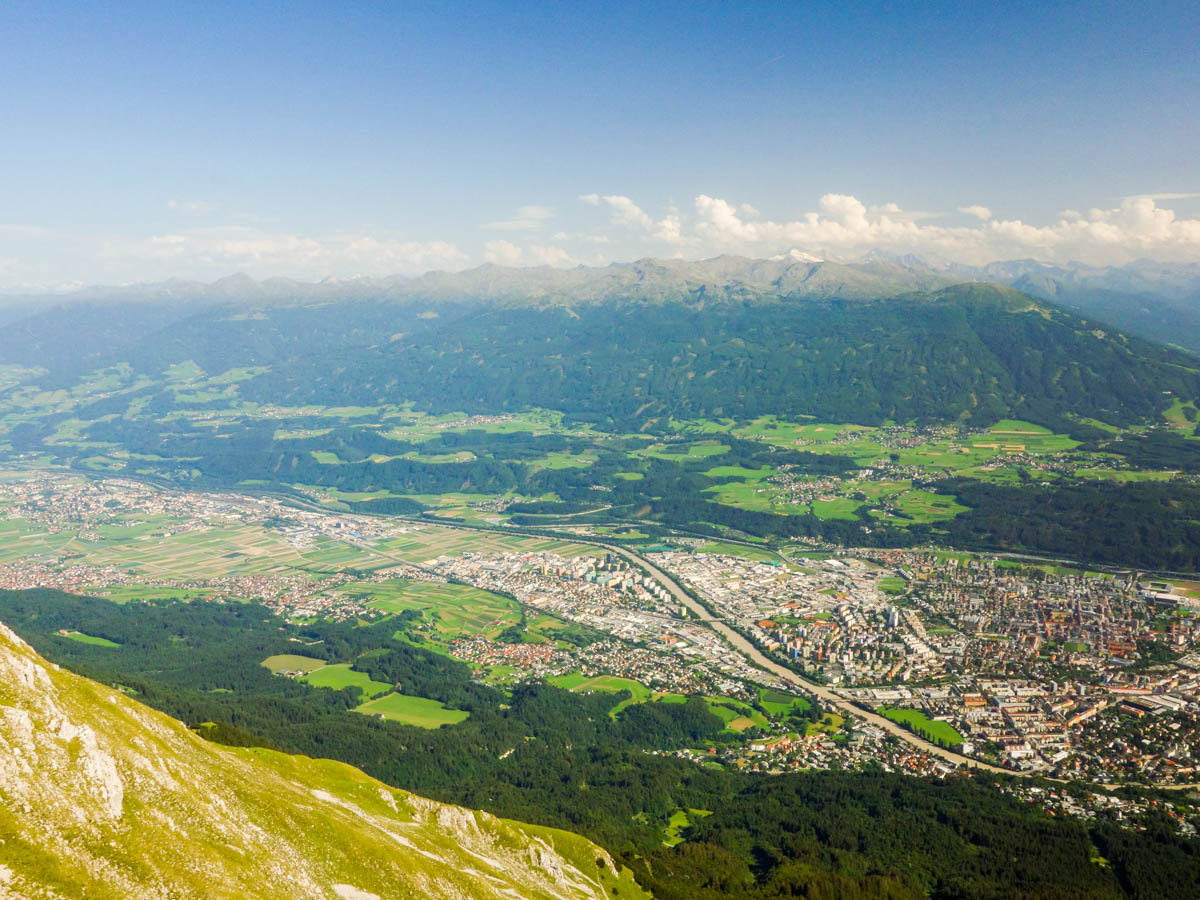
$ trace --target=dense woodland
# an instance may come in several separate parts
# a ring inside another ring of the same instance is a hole
[[[1067,411],[1122,426],[1150,418],[1167,405],[1162,391],[1186,397],[1200,396],[1200,376],[1191,357],[1139,339],[1106,332],[1083,319],[1016,292],[983,285],[961,285],[938,292],[878,301],[758,299],[751,301],[630,302],[607,305],[484,308],[410,333],[382,345],[291,360],[246,384],[246,397],[273,402],[370,405],[407,398],[432,411],[500,412],[536,406],[564,410],[614,431],[631,431],[675,419],[775,416],[877,425],[886,420],[991,422],[1009,415],[1054,426],[1065,423]]]
[[[602,843],[633,867],[644,885],[666,900],[801,897],[1179,897],[1200,893],[1200,844],[1179,838],[1155,821],[1143,833],[1102,821],[1088,824],[1050,818],[1009,798],[985,782],[964,778],[935,781],[879,773],[746,776],[643,752],[719,739],[720,723],[701,703],[631,705],[615,720],[607,716],[615,695],[578,695],[548,687],[518,688],[510,697],[470,680],[468,667],[392,636],[405,618],[367,627],[321,623],[301,628],[283,623],[257,604],[116,604],[47,591],[0,592],[0,617],[48,658],[83,674],[136,693],[139,699],[182,719],[208,738],[346,760],[399,787],[510,817],[577,830]],[[266,655],[298,651],[289,637],[325,641],[302,650],[335,661],[350,661],[380,680],[402,679],[427,695],[472,712],[466,722],[431,731],[374,720],[347,711],[359,702],[358,689],[322,690],[272,674],[258,664]],[[676,848],[661,846],[661,827],[677,809],[703,809]],[[55,634],[61,627],[121,643],[119,649],[80,643]]]
[[[373,405],[411,401],[421,410],[490,413],[537,407],[565,410],[614,431],[667,430],[667,418],[810,416],[829,422],[952,421],[990,422],[1008,415],[1063,427],[1069,413],[1121,426],[1147,420],[1167,405],[1163,391],[1182,397],[1200,397],[1200,375],[1193,357],[1138,338],[1128,337],[1016,291],[970,284],[872,301],[757,295],[752,299],[713,298],[699,292],[666,303],[632,297],[605,303],[496,303],[483,298],[464,302],[355,302],[261,307],[137,304],[52,309],[0,328],[0,361],[47,369],[41,383],[58,388],[99,367],[126,364],[135,372],[159,379],[169,366],[189,360],[213,375],[239,366],[267,369],[242,387],[242,397],[263,402]]]

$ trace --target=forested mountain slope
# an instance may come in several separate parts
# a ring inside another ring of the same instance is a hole
[[[664,305],[633,299],[621,303],[484,308],[469,316],[352,353],[335,351],[276,368],[245,386],[247,396],[260,400],[335,404],[413,401],[436,411],[500,412],[542,405],[625,430],[666,423],[669,418],[811,416],[823,421],[877,424],[889,420],[992,422],[1007,415],[1057,425],[1076,415],[1122,425],[1151,418],[1169,403],[1163,392],[1200,397],[1200,363],[1189,356],[1105,329],[1018,292],[985,285],[959,285],[936,292],[863,302],[763,297],[748,301],[708,301],[701,297]]]

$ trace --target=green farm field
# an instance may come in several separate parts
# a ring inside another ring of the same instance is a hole
[[[367,674],[351,669],[350,664],[335,664],[316,669],[301,677],[305,682],[314,687],[324,687],[339,690],[348,687],[357,687],[365,698],[374,698],[393,690],[392,686],[371,680]]]
[[[369,715],[376,715],[392,721],[428,729],[435,729],[445,725],[452,725],[466,720],[470,714],[466,711],[446,708],[441,702],[419,697],[415,697],[393,692],[366,702],[354,708],[354,712]]]
[[[569,557],[596,555],[602,552],[593,547],[549,538],[544,539],[499,533],[443,528],[432,525],[422,525],[413,527],[397,538],[375,544],[378,550],[415,563],[424,563],[445,555],[454,555],[468,549],[484,553],[550,552]]]
[[[284,671],[301,671],[307,673],[323,668],[326,664],[324,660],[317,659],[300,655],[288,654],[277,654],[262,660],[261,665],[267,668],[274,674]]]
[[[368,605],[388,613],[398,613],[411,610],[420,610],[438,632],[440,639],[447,642],[461,636],[482,635],[492,637],[521,621],[521,610],[516,602],[500,595],[465,585],[397,578],[379,583],[366,583],[347,586],[342,592],[352,597],[369,598]]]

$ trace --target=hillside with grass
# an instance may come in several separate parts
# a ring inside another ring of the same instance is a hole
[[[410,897],[634,898],[646,896],[604,851],[580,837],[552,829],[522,825],[458,807],[436,803],[385,785],[344,764],[260,749],[227,748],[202,740],[181,724],[113,690],[49,664],[4,626],[0,626],[0,893],[7,897],[339,898],[346,900]]]

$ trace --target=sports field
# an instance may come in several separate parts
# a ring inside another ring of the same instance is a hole
[[[357,706],[353,711],[368,715],[377,715],[389,720],[428,729],[435,729],[445,725],[451,725],[463,721],[469,717],[469,712],[447,708],[440,702],[424,698],[409,696],[397,693],[391,693]]]

